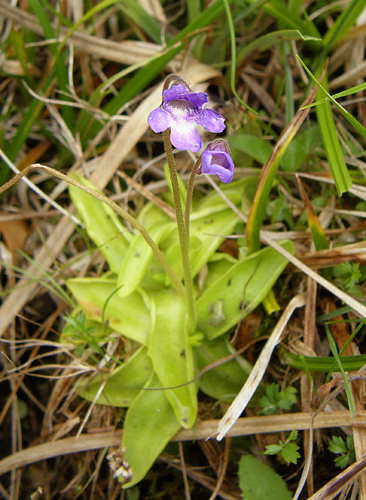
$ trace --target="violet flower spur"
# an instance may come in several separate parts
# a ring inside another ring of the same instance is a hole
[[[148,124],[155,133],[163,132],[169,128],[171,129],[170,140],[173,146],[181,150],[190,150],[197,153],[201,148],[201,139],[195,127],[197,125],[201,125],[208,131],[214,133],[220,133],[225,129],[224,118],[218,113],[210,109],[203,109],[203,105],[208,101],[207,93],[201,92],[197,93],[191,92],[187,84],[179,83],[183,81],[178,79],[176,84],[173,83],[170,88],[163,90],[163,101],[160,107],[152,111],[148,117]]]
[[[222,182],[227,183],[231,182],[233,175],[234,164],[231,157],[230,149],[225,140],[221,139],[216,139],[208,144],[207,148],[203,152],[201,156],[201,166],[198,173],[202,173],[216,175]]]

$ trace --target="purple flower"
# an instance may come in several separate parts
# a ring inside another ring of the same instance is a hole
[[[213,175],[217,175],[220,180],[225,183],[231,182],[233,175],[234,164],[232,160],[230,150],[226,142],[222,139],[216,139],[208,144],[207,148],[203,152],[201,156],[201,163],[200,172]]]
[[[207,94],[203,92],[197,93],[191,92],[188,86],[182,83],[177,83],[168,88],[163,91],[163,100],[162,105],[151,112],[148,117],[148,123],[152,130],[156,133],[162,132],[170,128],[171,132],[170,139],[173,146],[181,150],[190,150],[197,153],[201,148],[201,141],[198,133],[195,128],[196,125],[201,125],[210,132],[215,133],[222,132],[225,128],[224,119],[221,115],[210,109],[203,109],[203,106],[208,100]],[[177,80],[177,82],[181,82],[183,80]]]

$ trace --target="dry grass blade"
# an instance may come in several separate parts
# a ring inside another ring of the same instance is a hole
[[[10,456],[0,461],[0,475],[4,474],[12,469],[22,467],[38,461],[71,453],[77,453],[89,450],[100,449],[111,446],[119,446],[121,441],[121,430],[111,432],[102,432],[90,434],[82,434],[79,438],[71,437],[34,446]],[[239,418],[227,433],[230,437],[264,433],[290,431],[295,428],[299,430],[306,430],[310,429],[312,414],[303,412],[291,414]],[[363,415],[355,415],[352,420],[348,411],[320,412],[313,420],[313,429],[338,427],[343,426],[353,426],[366,427]],[[208,420],[203,422],[198,422],[194,429],[182,429],[171,441],[181,441],[204,440],[213,438],[217,431],[219,420]]]
[[[308,500],[330,500],[334,498],[339,493],[348,485],[353,482],[363,473],[366,466],[366,454],[356,462],[343,471],[330,481],[322,488],[315,493],[315,494],[308,498]]]
[[[130,65],[140,63],[154,56],[160,51],[162,47],[153,43],[136,41],[128,41],[116,42],[99,37],[76,31],[69,38],[68,43],[72,43],[75,49],[90,55],[123,64]],[[43,31],[38,21],[36,16],[32,15],[17,7],[10,6],[5,0],[0,0],[0,14],[6,18],[39,35],[43,36]],[[62,38],[67,34],[68,30],[61,26],[59,31]],[[173,64],[175,65],[181,61],[181,57],[178,55]]]
[[[24,178],[23,181],[36,193],[62,214],[69,218],[72,221],[79,226],[82,225],[79,219],[69,211],[64,209],[64,208],[52,199],[47,195],[37,186],[27,178]],[[13,164],[0,148],[0,156],[3,160],[15,174],[19,174],[19,169]]]
[[[221,440],[227,433],[244,410],[259,384],[262,379],[271,357],[273,350],[279,342],[282,334],[293,312],[296,308],[301,307],[305,304],[305,295],[298,295],[293,298],[287,306],[280,319],[265,345],[245,384],[218,425],[218,433],[217,440]]]

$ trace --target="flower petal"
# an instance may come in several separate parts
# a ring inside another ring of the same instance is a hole
[[[223,131],[226,127],[224,123],[225,119],[218,113],[210,109],[203,109],[200,114],[200,123],[204,128],[210,132],[215,133],[219,133]]]
[[[200,93],[190,93],[183,97],[185,98],[185,99],[199,107],[202,108],[203,105],[208,102],[208,98],[207,94],[203,92],[198,92]]]
[[[181,83],[176,85],[172,85],[170,88],[163,91],[163,104],[167,103],[171,101],[181,100],[185,100],[190,102],[200,108],[208,101],[208,97],[206,93],[202,92],[198,93],[188,92],[186,88]]]
[[[227,183],[231,182],[233,177],[233,173],[234,165],[230,155],[225,152],[219,151],[210,151],[207,149],[201,154],[201,172],[207,174],[216,175],[222,182]]]
[[[190,150],[193,152],[198,152],[201,148],[201,140],[199,135],[194,126],[189,126],[189,124],[183,122],[181,123],[176,123],[171,129],[170,141],[174,147],[180,150]]]
[[[170,125],[170,116],[164,111],[160,108],[156,108],[156,109],[152,111],[149,115],[147,120],[150,127],[155,133],[157,133],[165,131]]]
[[[187,92],[186,88],[182,84],[178,84],[176,85],[172,85],[170,88],[163,90],[162,94],[163,96],[163,102],[165,103],[173,100],[177,100],[183,98],[181,97],[188,93]]]

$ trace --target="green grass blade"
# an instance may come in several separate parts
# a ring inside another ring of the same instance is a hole
[[[331,333],[328,325],[325,325],[325,329],[329,343],[330,349],[336,361],[342,375],[344,383],[344,389],[347,397],[351,418],[353,418],[354,412],[354,404],[351,392],[346,376],[345,372],[340,359],[334,339]]]
[[[324,51],[328,52],[328,50],[333,48],[348,32],[364,9],[365,5],[364,1],[356,0],[352,0],[338,17],[330,29],[328,30],[323,39],[324,45]]]
[[[336,185],[337,191],[339,195],[351,188],[352,182],[344,160],[340,144],[338,139],[329,101],[325,101],[322,105],[316,107],[316,114],[322,137],[324,146],[331,171]],[[350,123],[357,122],[357,128],[363,136],[366,131],[352,116],[349,120],[351,115],[334,100],[327,91],[327,76],[326,73],[323,80],[324,84],[320,84],[316,78],[307,67],[303,61],[298,57],[300,62],[312,80],[318,85],[319,89],[317,96],[319,100],[323,99],[325,95],[330,99],[345,112],[344,116]],[[363,131],[360,130],[362,127]]]
[[[317,101],[316,101],[308,106],[309,108],[317,106],[329,100],[342,98],[347,96],[352,95],[358,92],[361,92],[366,89],[366,83],[363,83],[350,88],[346,90],[333,95],[329,98],[327,97],[321,100]]]
[[[5,152],[8,157],[11,161],[15,161],[16,156],[23,145],[26,141],[28,137],[30,130],[35,122],[36,122],[44,106],[44,102],[33,99],[30,104],[22,119],[12,140],[9,146],[5,148]],[[45,83],[45,89],[43,92],[43,96],[48,97],[53,87],[52,80],[52,74],[48,76],[48,77]]]
[[[159,44],[161,43],[161,28],[158,22],[152,17],[134,0],[122,0],[118,4],[123,13],[129,18],[146,34],[156,43]]]
[[[334,122],[331,109],[329,102],[327,102],[316,108],[316,114],[322,137],[323,143],[329,164],[339,197],[344,192],[351,188],[352,182],[343,158],[341,147],[338,139]],[[320,90],[317,95],[321,99],[324,95],[324,93]]]
[[[201,11],[200,1],[198,0],[186,0],[186,6],[188,17],[188,21],[189,23],[193,21],[200,15]]]
[[[334,357],[321,357],[297,355],[283,349],[281,352],[281,361],[284,363],[297,369],[305,369],[304,366],[306,366],[308,371],[318,373],[340,372],[340,367],[335,361]],[[356,356],[344,356],[338,357],[345,372],[346,371],[356,371],[363,367],[366,363],[366,355],[358,355]]]
[[[358,131],[362,137],[366,138],[366,128],[361,125],[352,115],[335,100],[335,98],[330,95],[325,86],[320,83],[307,67],[303,61],[298,57],[300,62],[310,77],[318,86],[321,91],[327,96],[327,100],[323,99],[323,103],[329,102],[328,99],[333,103],[342,114],[354,127]],[[361,84],[361,86],[365,86],[365,84]]]
[[[282,21],[289,29],[294,29],[300,31],[304,35],[314,37],[320,39],[320,35],[316,27],[313,22],[307,19],[306,21],[302,20],[298,15],[294,13],[286,7],[284,5],[281,1],[277,0],[273,0],[265,4],[262,8],[268,15],[275,17],[278,21]],[[252,4],[255,0],[247,0]],[[313,42],[310,39],[309,42]]]
[[[260,247],[260,228],[265,215],[272,184],[283,156],[288,147],[307,115],[309,111],[300,108],[291,122],[284,130],[278,140],[270,156],[262,169],[255,194],[252,203],[246,226],[247,244],[250,253],[258,251]],[[304,103],[306,107],[314,99],[315,89],[307,98]]]
[[[58,89],[64,92],[68,93],[68,80],[67,69],[61,56],[61,53],[57,48],[58,43],[57,42],[49,44],[50,53],[52,53],[54,60],[54,66],[58,84]],[[45,38],[48,39],[57,38],[57,37],[42,5],[38,0],[29,0],[30,7],[36,15],[44,33]],[[70,106],[64,106],[61,110],[63,118],[70,129],[72,129],[74,112],[73,108]],[[71,97],[61,94],[59,99],[67,101],[72,101]]]
[[[320,41],[322,39],[310,36],[304,36],[300,31],[296,30],[281,30],[272,32],[259,37],[252,42],[248,44],[246,44],[244,48],[240,50],[237,56],[237,64],[241,63],[250,55],[257,50],[261,52],[265,51],[274,46],[284,41],[298,40],[309,41]]]
[[[237,93],[235,87],[235,80],[236,58],[236,49],[235,32],[232,18],[229,5],[228,0],[223,0],[227,17],[230,36],[231,46],[231,63],[230,80],[230,84],[232,92],[241,104],[249,111],[250,111],[256,115],[260,114],[255,111],[246,104],[240,97]]]
[[[309,199],[303,186],[300,178],[298,176],[297,179],[300,193],[305,209],[308,223],[316,250],[323,250],[328,249],[328,244],[325,235],[318,218],[313,209]]]

